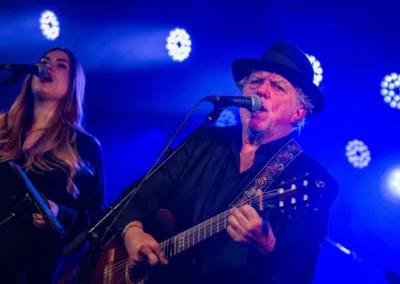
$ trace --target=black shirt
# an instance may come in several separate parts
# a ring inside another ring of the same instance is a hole
[[[20,216],[25,216],[25,219],[21,221],[11,221],[1,228],[1,248],[13,253],[13,246],[19,246],[23,243],[31,244],[33,248],[39,248],[45,250],[55,250],[54,253],[60,253],[60,249],[80,232],[86,228],[94,221],[101,217],[104,210],[104,178],[102,162],[102,154],[101,147],[95,138],[85,133],[77,131],[76,142],[76,147],[81,158],[86,164],[91,171],[83,170],[79,171],[73,181],[80,192],[76,200],[67,190],[67,175],[66,171],[58,168],[52,171],[42,172],[27,171],[26,174],[36,189],[42,193],[45,197],[58,205],[59,211],[57,218],[67,233],[67,237],[59,241],[55,240],[46,228],[36,228],[32,223],[32,216],[33,211],[28,210],[24,210]],[[7,162],[2,162],[0,166],[0,216],[1,220],[7,217],[13,210],[13,206],[22,200],[27,191],[24,186],[12,170]],[[26,162],[24,154],[14,161],[22,167]]]
[[[140,220],[144,225],[144,230],[150,233],[157,232],[154,214],[158,208],[167,208],[175,218],[176,234],[224,210],[228,206],[268,161],[291,137],[287,136],[264,145],[257,150],[253,167],[240,174],[239,155],[241,147],[241,126],[222,128],[209,127],[191,141],[149,180],[144,185],[124,211],[117,224],[122,228],[132,220]],[[329,209],[337,194],[337,183],[321,165],[305,154],[301,154],[287,168],[277,181],[275,186],[282,180],[290,179],[308,172],[318,176],[325,181],[329,189],[325,204],[318,213],[290,219],[271,216],[269,220],[272,225],[277,242],[273,252],[264,257],[252,248],[244,247],[235,242],[224,232],[198,245],[179,256],[166,267],[154,273],[154,283],[232,283],[275,283],[279,278],[287,283],[310,283],[313,276],[320,248],[320,244],[325,236]]]

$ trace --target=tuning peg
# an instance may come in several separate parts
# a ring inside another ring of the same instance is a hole
[[[309,183],[308,180],[304,180],[303,182],[303,186],[306,187],[307,187]]]
[[[285,192],[284,188],[280,188],[276,191],[280,194],[283,194]]]
[[[296,200],[293,196],[291,199],[291,204],[295,204],[296,202]]]
[[[295,190],[297,188],[295,184],[292,184],[291,186],[291,190]]]
[[[308,195],[306,194],[304,194],[303,199],[305,201],[309,199]]]
[[[277,206],[281,207],[284,207],[284,202],[283,201],[279,201],[279,205]]]

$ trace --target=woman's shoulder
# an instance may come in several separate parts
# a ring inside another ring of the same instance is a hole
[[[75,129],[76,137],[76,146],[79,153],[84,156],[89,156],[88,158],[95,156],[97,156],[101,153],[102,149],[100,141],[93,135],[83,129],[77,129],[76,131]]]

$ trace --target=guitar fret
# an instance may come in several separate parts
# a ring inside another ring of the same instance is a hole
[[[177,236],[175,236],[174,239],[174,255],[178,254],[177,253],[177,240],[176,242]]]
[[[212,236],[224,230],[229,226],[228,219],[230,210],[226,210],[213,217],[202,222],[185,231],[166,240],[160,244],[162,250],[165,252],[166,256],[170,258]],[[245,203],[253,205],[261,210],[267,208],[268,204],[264,204],[265,200],[278,195],[282,193],[276,191],[268,191],[264,197],[264,193],[262,197],[252,198]],[[273,206],[272,201],[270,206]]]

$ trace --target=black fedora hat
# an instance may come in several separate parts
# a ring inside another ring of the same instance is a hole
[[[314,71],[311,63],[306,54],[301,50],[299,48],[288,42],[282,41],[278,41],[263,55],[261,59],[241,59],[235,60],[232,64],[232,71],[235,82],[237,83],[254,70],[261,71],[267,71],[279,74],[285,78],[294,86],[302,89],[314,106],[311,113],[306,114],[308,117],[315,116],[323,110],[325,103],[324,96],[320,88],[313,83]]]

